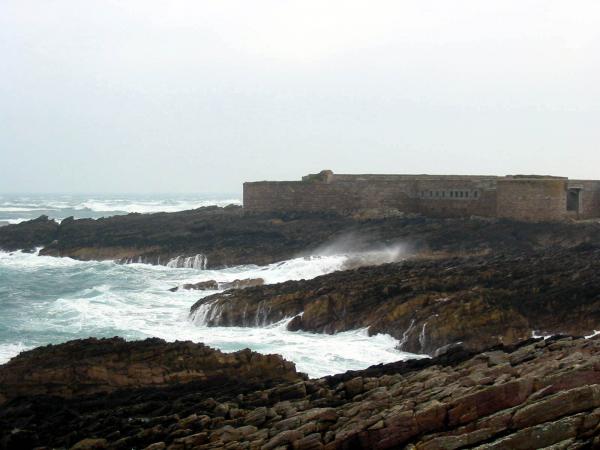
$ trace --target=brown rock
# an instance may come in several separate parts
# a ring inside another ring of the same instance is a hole
[[[276,448],[276,447],[288,444],[292,444],[299,440],[303,437],[301,433],[295,430],[289,430],[287,431],[283,431],[275,436],[267,443],[263,446],[263,450],[271,450]]]
[[[507,449],[524,450],[533,450],[545,448],[577,436],[577,431],[583,420],[583,416],[577,416],[573,417],[568,417],[555,422],[546,423],[529,428],[526,428],[504,438],[495,441],[475,448],[479,450],[503,450]]]
[[[107,443],[106,439],[95,439],[87,438],[89,439],[84,439],[76,443],[70,450],[102,450],[107,448]]]
[[[308,435],[305,437],[294,442],[292,448],[295,450],[321,450],[324,446],[321,440],[321,435],[318,433],[314,433]]]
[[[247,382],[271,380],[298,380],[304,378],[295,372],[295,366],[276,355],[263,355],[246,350],[233,353],[223,353],[201,344],[186,342],[167,343],[159,339],[127,342],[120,338],[104,339],[77,340],[58,345],[42,347],[22,353],[8,363],[0,366],[0,397],[8,399],[21,395],[35,395],[44,394],[68,397],[103,392],[109,392],[123,388],[155,387],[195,381],[226,380],[243,380]],[[281,395],[299,395],[301,384],[281,388]]]
[[[265,282],[263,278],[251,278],[247,279],[237,279],[231,282],[225,282],[219,283],[219,289],[241,289],[258,286],[262,286]]]
[[[345,385],[346,393],[348,398],[351,399],[355,396],[363,392],[363,380],[360,376],[346,382]]]
[[[580,412],[600,406],[600,385],[594,385],[592,386],[586,386],[561,392],[532,404],[523,407],[516,411],[513,417],[512,423],[512,427],[517,429],[529,427],[541,423],[553,420],[560,417]]]
[[[495,412],[521,404],[525,401],[532,391],[533,384],[533,380],[526,378],[500,385],[487,387],[479,391],[456,400],[449,406],[448,415],[448,421],[450,426],[466,423]]]

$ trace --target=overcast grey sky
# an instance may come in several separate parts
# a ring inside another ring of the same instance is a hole
[[[292,179],[326,168],[342,173],[441,173],[472,174],[545,173],[575,177],[600,178],[600,1],[464,0],[447,1],[261,0],[163,1],[143,0],[0,0],[0,192],[239,192],[243,180]]]

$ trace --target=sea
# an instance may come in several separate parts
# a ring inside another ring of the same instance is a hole
[[[305,332],[290,332],[285,328],[291,317],[272,325],[260,327],[207,327],[190,318],[189,309],[198,299],[218,291],[169,291],[171,287],[208,280],[223,282],[247,278],[263,278],[267,284],[311,278],[341,269],[346,261],[356,255],[338,253],[298,257],[266,266],[246,265],[216,270],[203,270],[199,267],[182,268],[141,264],[119,264],[111,261],[85,262],[72,259],[43,256],[34,253],[0,252],[0,365],[21,352],[39,346],[59,343],[78,338],[120,336],[129,340],[157,337],[170,341],[183,340],[201,342],[226,352],[248,348],[264,354],[277,353],[296,364],[297,369],[313,378],[421,356],[397,350],[398,341],[389,335],[369,336],[365,328],[330,335]],[[234,194],[140,195],[46,195],[13,194],[0,196],[0,225],[16,223],[46,215],[59,221],[70,216],[77,218],[97,218],[132,213],[172,212],[212,205],[242,204],[240,198]]]

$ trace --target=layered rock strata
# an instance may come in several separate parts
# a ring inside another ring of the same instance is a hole
[[[50,395],[68,397],[110,392],[123,389],[166,386],[192,382],[207,383],[243,379],[249,382],[277,381],[302,379],[302,375],[296,373],[294,364],[286,361],[277,355],[263,355],[247,349],[233,353],[224,353],[204,345],[190,342],[167,343],[158,338],[128,342],[120,338],[104,339],[90,339],[77,340],[58,345],[51,345],[24,352],[0,367],[0,404],[15,397],[27,395]]]
[[[478,350],[501,343],[511,344],[536,334],[547,335],[559,333],[591,335],[600,326],[600,247],[585,244],[573,249],[554,249],[536,253],[489,255],[465,258],[410,260],[404,262],[337,272],[309,280],[291,281],[216,294],[201,299],[191,308],[191,315],[198,323],[211,326],[263,326],[296,316],[288,325],[288,329],[332,333],[367,327],[370,334],[387,333],[400,340],[400,348],[408,352],[434,354],[445,346],[460,343],[470,349]]]
[[[194,449],[316,449],[411,449],[426,450],[449,449],[560,449],[595,448],[600,445],[600,340],[556,336],[547,340],[533,339],[514,346],[501,346],[476,354],[457,349],[433,359],[394,363],[319,379],[289,381],[266,387],[254,386],[241,377],[236,385],[227,382],[198,385],[192,383],[160,388],[128,389],[109,394],[70,398],[37,396],[15,398],[0,408],[0,440],[3,449],[31,448],[37,446],[44,448],[181,450]]]

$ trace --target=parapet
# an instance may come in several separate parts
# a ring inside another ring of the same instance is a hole
[[[332,181],[334,175],[332,170],[323,170],[322,171],[316,174],[309,174],[305,176],[302,177],[302,181],[305,182],[321,182],[328,183]]]

